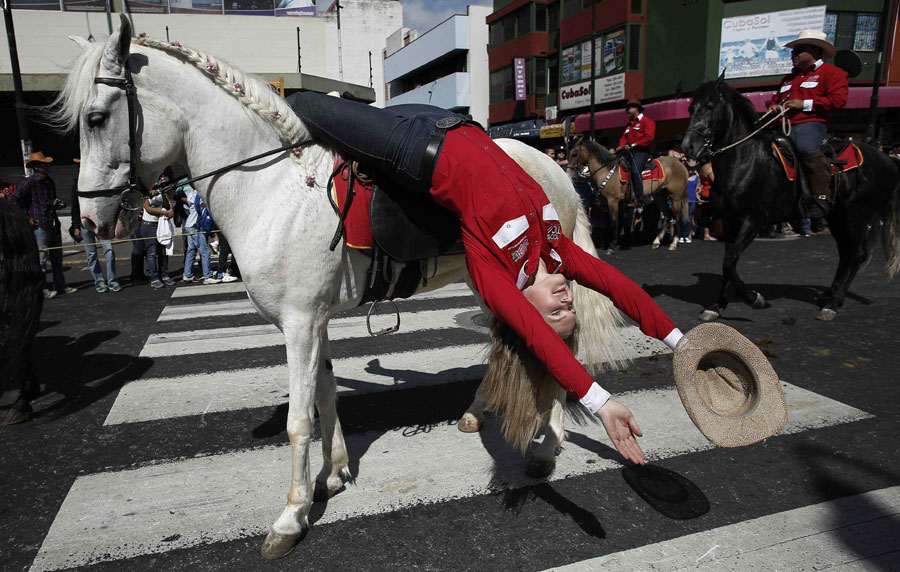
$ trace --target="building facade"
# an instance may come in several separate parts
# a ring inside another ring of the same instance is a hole
[[[647,114],[658,121],[658,141],[677,139],[687,126],[689,96],[703,81],[717,77],[724,68],[729,83],[747,94],[759,108],[790,69],[789,52],[780,46],[803,28],[823,29],[839,50],[850,50],[859,57],[860,73],[851,79],[851,98],[845,111],[835,117],[832,128],[844,134],[858,134],[865,126],[878,49],[886,45],[882,71],[880,104],[892,118],[900,104],[900,59],[891,65],[900,48],[895,41],[898,0],[783,0],[777,3],[765,0],[497,0],[488,21],[490,26],[489,56],[491,79],[490,123],[496,125],[544,118],[571,122],[576,133],[590,130],[591,91],[594,99],[594,126],[599,139],[614,142],[627,120],[622,108],[628,98],[643,99]],[[526,58],[526,99],[516,101],[512,65],[515,58]],[[883,122],[883,139],[899,138],[889,122]]]
[[[485,126],[488,120],[488,82],[487,49],[488,31],[486,20],[492,9],[484,6],[468,6],[466,15],[454,15],[420,36],[404,27],[390,36],[384,59],[384,71],[387,88],[387,106],[411,103],[426,103],[466,115]]]
[[[271,10],[248,9],[265,3],[257,0],[244,6],[240,0],[229,0],[213,9],[186,11],[184,0],[158,0],[154,5],[138,10],[137,3],[131,3],[130,13],[135,31],[157,39],[181,42],[186,46],[215,55],[245,71],[282,84],[286,93],[301,90],[348,92],[357,99],[383,105],[385,100],[383,68],[379,61],[388,34],[402,24],[402,4],[396,0],[342,0],[340,42],[338,37],[336,5],[308,17],[280,17],[288,8],[279,10],[273,0]],[[47,104],[64,85],[68,67],[81,51],[67,36],[76,35],[102,42],[109,36],[109,21],[103,7],[94,6],[92,11],[69,9],[68,0],[39,4],[27,0],[12,0],[19,63],[26,104],[36,106]],[[35,146],[65,162],[77,152],[77,144],[42,126],[39,121],[31,121],[31,136]],[[16,126],[11,62],[8,50],[0,50],[0,120],[7,126]],[[21,154],[18,139],[13,128],[0,141],[0,166],[16,165]],[[118,27],[119,14],[113,12],[111,26]],[[79,1],[71,3],[82,8],[96,3]],[[113,8],[122,10],[121,2],[116,1]],[[23,6],[43,9],[19,9]]]

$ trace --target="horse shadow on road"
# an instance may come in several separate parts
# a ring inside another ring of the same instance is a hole
[[[713,303],[717,298],[721,281],[721,275],[709,273],[694,273],[697,283],[690,285],[664,284],[643,284],[642,288],[653,298],[663,295],[681,301],[703,307]],[[826,290],[826,286],[820,286],[801,284],[746,283],[746,287],[751,290],[757,291],[768,301],[787,299],[819,307],[818,297]],[[871,300],[848,291],[846,297],[866,305],[873,304]],[[732,290],[727,293],[730,303],[741,303]]]
[[[79,337],[65,336],[37,336],[32,346],[32,357],[41,391],[40,395],[31,402],[35,412],[31,416],[39,422],[50,422],[79,411],[118,390],[128,382],[140,378],[153,363],[152,359],[135,357],[127,354],[105,353],[91,353],[103,344],[119,336],[121,332],[114,330],[104,330],[87,333]],[[50,325],[41,324],[41,329],[46,329]]]

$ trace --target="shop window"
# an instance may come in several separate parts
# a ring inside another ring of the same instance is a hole
[[[516,12],[516,38],[531,32],[531,3]]]
[[[881,16],[877,13],[863,12],[826,12],[824,30],[827,36],[828,41],[834,44],[837,50],[851,50],[861,52],[872,52],[878,50],[878,34]]]
[[[491,24],[489,28],[489,32],[490,38],[489,42],[491,47],[495,47],[500,46],[503,42],[503,30],[501,21],[498,21]]]
[[[641,67],[641,27],[638,25],[633,25],[629,27],[628,50],[628,70],[633,71],[640,71]]]
[[[559,29],[560,13],[560,4],[559,3],[555,4],[547,6],[547,14],[549,26],[549,31],[555,31]]]
[[[563,0],[563,13],[562,17],[565,18],[573,16],[581,11],[581,0]]]
[[[495,103],[513,99],[514,97],[514,79],[512,67],[506,67],[490,73],[490,102]]]
[[[543,32],[547,31],[547,7],[542,4],[535,4],[535,31],[539,32]]]

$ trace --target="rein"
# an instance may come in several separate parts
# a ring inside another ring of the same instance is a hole
[[[103,189],[96,189],[84,191],[76,189],[76,195],[88,197],[94,195],[122,191],[120,198],[122,210],[135,211],[142,209],[143,199],[151,196],[149,191],[136,175],[137,152],[136,131],[137,116],[136,111],[137,98],[135,86],[127,60],[123,63],[124,73],[124,79],[118,78],[94,78],[94,83],[106,85],[124,90],[127,104],[129,129],[129,172],[127,185]],[[291,143],[230,164],[206,173],[181,182],[171,183],[160,188],[164,192],[229,171],[237,167],[256,160],[282,152],[300,147],[312,143],[308,141]]]
[[[761,120],[771,113],[773,109],[777,111],[773,117],[746,136],[717,150],[712,150],[709,135],[705,136],[704,147],[709,150],[711,157],[714,157],[749,140],[777,120],[781,119],[781,128],[784,135],[789,136],[791,129],[790,122],[785,116],[789,109],[779,104],[769,109],[760,119]],[[697,129],[688,129],[688,132],[693,131],[699,133]]]

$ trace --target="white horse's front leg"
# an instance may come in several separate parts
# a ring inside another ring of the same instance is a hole
[[[326,318],[317,316],[306,316],[283,328],[287,350],[289,377],[289,404],[287,430],[291,445],[292,459],[292,474],[287,504],[273,525],[261,549],[262,555],[268,559],[281,558],[290,552],[299,540],[304,527],[308,525],[307,518],[313,499],[313,487],[310,475],[309,447],[314,427],[314,399],[316,388],[316,375],[320,366],[322,331],[326,326]]]
[[[483,379],[477,390],[473,401],[461,418],[457,426],[460,432],[471,433],[480,431],[485,419],[484,414],[484,408],[487,403],[482,391]],[[491,323],[493,315],[474,286],[469,275],[467,273],[465,280],[480,307],[482,312],[486,319],[487,323]]]
[[[529,476],[535,478],[544,478],[550,475],[555,468],[557,450],[562,445],[565,436],[564,423],[566,393],[561,388],[553,402],[552,410],[547,423],[541,430],[544,435],[542,442],[534,447],[527,456],[525,472]]]
[[[316,479],[314,497],[316,501],[327,500],[343,489],[345,482],[351,479],[348,467],[348,456],[336,408],[336,383],[332,363],[329,341],[326,328],[323,333],[321,358],[317,378],[315,398],[321,426],[323,455],[324,464]]]

